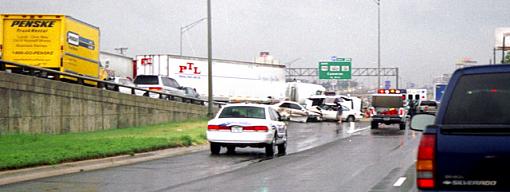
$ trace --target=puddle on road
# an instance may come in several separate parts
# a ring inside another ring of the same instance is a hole
[[[367,123],[360,122],[356,122],[344,123],[340,124],[336,122],[323,122],[319,123],[289,123],[289,140],[287,152],[293,153],[302,151],[316,147],[336,140],[345,138],[349,137],[353,135],[361,134],[363,131],[368,129]]]

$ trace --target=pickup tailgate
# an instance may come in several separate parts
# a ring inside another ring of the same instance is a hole
[[[436,177],[438,188],[446,190],[450,188],[469,190],[502,190],[506,191],[510,189],[510,135],[490,135],[467,133],[451,133],[441,132],[437,137],[437,154],[436,159],[437,173]]]

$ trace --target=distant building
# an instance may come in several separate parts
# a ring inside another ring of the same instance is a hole
[[[470,58],[466,58],[468,57],[461,59],[460,61],[455,64],[456,68],[457,69],[467,67],[473,66],[477,65],[477,61],[475,61]]]
[[[259,57],[258,56],[255,60],[256,63],[273,64],[279,64],[279,60],[274,59],[274,57],[268,52],[260,52]]]
[[[108,71],[110,77],[111,76],[116,76],[134,78],[135,74],[134,75],[133,64],[133,58],[118,54],[101,51],[100,54],[100,61],[103,67]]]

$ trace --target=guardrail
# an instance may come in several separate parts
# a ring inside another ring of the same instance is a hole
[[[135,87],[114,83],[109,81],[105,81],[93,78],[75,74],[44,68],[13,62],[8,61],[0,60],[0,71],[12,70],[17,71],[22,74],[56,80],[60,80],[61,75],[77,79],[77,81],[73,81],[73,83],[84,85],[87,85],[83,82],[88,81],[97,82],[97,88],[120,92],[119,91],[121,87],[131,89],[131,95],[137,95],[137,90],[144,96],[148,97],[152,94],[157,94],[159,99],[162,99],[201,105],[208,103],[206,100],[179,95],[172,94]],[[219,108],[226,103],[219,102],[214,102],[213,105],[218,105]],[[5,65],[12,65],[18,68],[9,68]]]

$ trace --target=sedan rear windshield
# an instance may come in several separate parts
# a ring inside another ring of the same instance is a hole
[[[225,107],[222,111],[219,117],[220,118],[250,118],[261,119],[265,119],[265,109],[260,107],[246,106],[233,106],[231,107]]]
[[[142,84],[151,85],[155,85],[159,84],[158,76],[137,76],[134,81],[135,84]]]
[[[452,98],[448,104],[446,114],[444,120],[444,124],[510,124],[510,74],[506,73],[500,73],[496,74],[464,75],[459,81],[453,92]]]
[[[437,106],[437,103],[433,101],[423,101],[419,104],[422,106]]]

